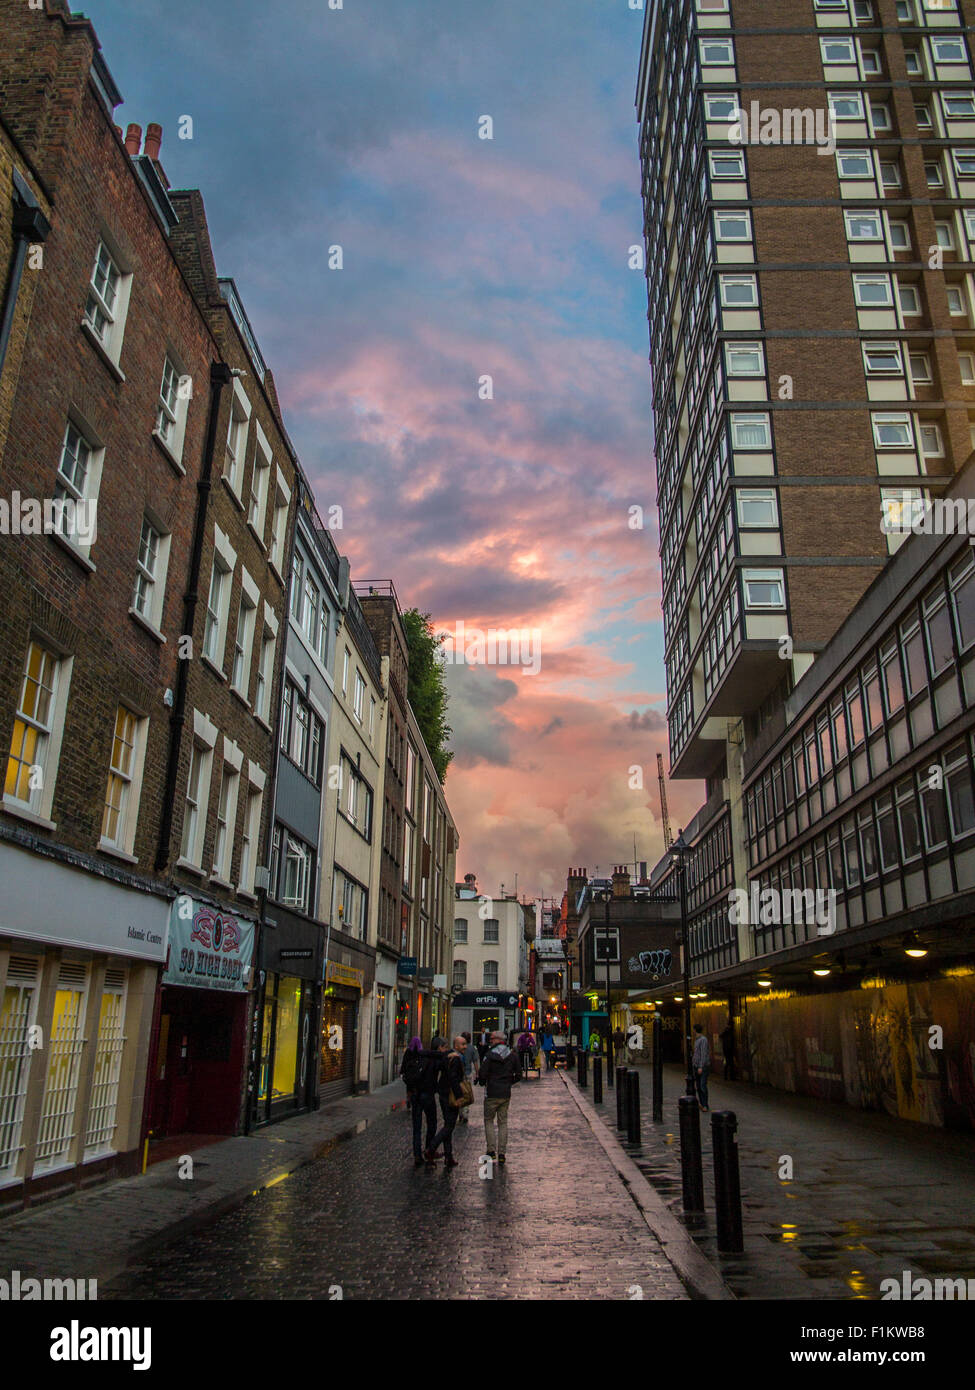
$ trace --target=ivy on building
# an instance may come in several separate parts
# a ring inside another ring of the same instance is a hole
[[[414,608],[402,613],[409,651],[408,695],[409,701],[440,780],[444,782],[448,766],[454,756],[447,746],[452,730],[447,721],[448,700],[443,663],[439,658],[439,650],[447,634],[434,632],[430,614]]]

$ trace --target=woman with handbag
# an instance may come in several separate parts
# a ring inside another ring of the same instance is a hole
[[[434,1164],[437,1160],[437,1150],[443,1144],[446,1169],[458,1166],[452,1152],[452,1140],[453,1132],[462,1109],[473,1102],[473,1092],[470,1082],[465,1080],[463,1054],[467,1042],[461,1035],[453,1038],[453,1049],[448,1054],[446,1041],[441,1043],[440,1051],[445,1056],[439,1079],[439,1098],[444,1122],[425,1154],[427,1161]]]

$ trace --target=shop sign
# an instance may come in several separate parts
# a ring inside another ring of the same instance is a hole
[[[255,941],[254,922],[198,901],[185,894],[180,894],[172,905],[170,920],[170,946],[168,963],[162,978],[163,983],[224,991],[243,992],[247,991]]]
[[[413,957],[401,957],[398,962],[398,974],[404,976],[409,976],[416,975],[417,971],[417,958]]]
[[[364,987],[364,971],[335,962],[329,961],[326,968],[326,983],[332,983],[342,985],[362,991]]]
[[[452,1001],[454,1007],[464,1008],[471,1007],[516,1008],[518,1001],[518,995],[502,992],[485,992],[463,991],[455,995]]]

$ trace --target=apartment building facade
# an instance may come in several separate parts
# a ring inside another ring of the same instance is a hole
[[[0,148],[3,152],[2,253],[13,270],[5,291],[0,412],[0,494],[4,516],[0,658],[0,733],[7,751],[0,821],[0,988],[3,1059],[0,1077],[0,1201],[18,1203],[135,1168],[141,1156],[143,1106],[158,978],[166,956],[173,890],[155,864],[165,801],[172,693],[178,684],[182,578],[189,566],[196,487],[205,436],[209,376],[219,353],[168,245],[173,211],[157,168],[160,129],[118,131],[112,114],[120,99],[90,24],[54,4],[41,11],[5,2],[0,70]]]
[[[493,896],[477,890],[476,875],[467,874],[462,884],[455,884],[453,910],[452,1018],[454,1030],[480,1032],[484,1027],[506,1031],[520,1024],[522,1009],[527,1005],[528,963],[525,909],[515,896]]]
[[[707,802],[686,832],[690,959],[699,982],[730,980],[769,949],[767,938],[729,911],[728,894],[758,881],[746,780],[767,729],[793,708],[835,650],[834,635],[896,573],[901,574],[899,517],[944,496],[972,452],[975,399],[973,315],[975,99],[970,27],[975,16],[966,0],[817,0],[773,8],[745,0],[696,0],[648,10],[639,87],[672,774],[705,780]],[[855,702],[832,723],[801,775],[818,779],[849,756],[858,725]],[[806,868],[800,850],[798,879],[789,855],[789,885],[835,892],[838,864],[812,850]],[[881,939],[896,932],[893,897],[871,907]],[[855,788],[848,773],[831,785],[835,811]],[[740,1016],[739,997],[731,988],[712,1010]],[[673,879],[666,859],[653,872],[655,887]],[[910,680],[903,651],[889,669]],[[812,1031],[804,1047],[823,1054]]]

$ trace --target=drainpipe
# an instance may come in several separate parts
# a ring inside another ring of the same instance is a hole
[[[28,249],[31,244],[44,243],[51,229],[51,224],[44,215],[27,185],[15,169],[13,175],[15,191],[14,196],[13,228],[14,246],[5,292],[2,317],[0,321],[0,371],[2,371],[13,324],[14,315]]]
[[[233,371],[225,362],[212,362],[210,369],[210,402],[202,472],[197,484],[198,497],[187,587],[184,602],[182,633],[188,635],[193,633],[208,507],[212,483],[213,459],[222,391],[231,382]],[[163,801],[162,816],[155,865],[156,872],[161,872],[169,863],[174,804],[185,714],[189,660],[180,659],[177,666],[176,687],[173,713],[170,722],[170,742]]]

